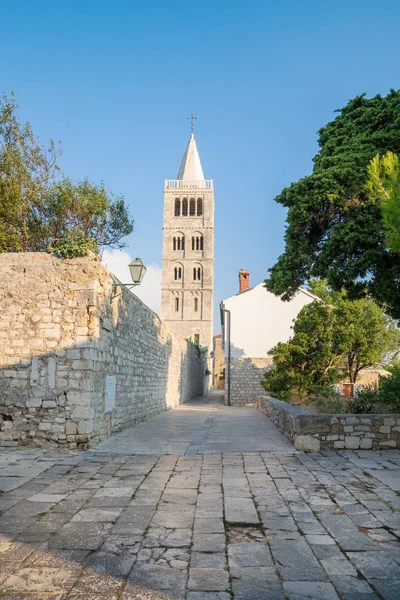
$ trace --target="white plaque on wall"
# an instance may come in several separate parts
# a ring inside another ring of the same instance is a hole
[[[117,376],[113,375],[106,376],[105,397],[105,412],[111,412],[115,408],[116,398],[116,377]]]

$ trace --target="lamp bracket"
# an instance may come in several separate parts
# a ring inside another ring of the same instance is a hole
[[[118,283],[113,283],[112,286],[112,290],[114,291],[119,287],[124,288],[131,289],[141,284],[139,283],[132,283],[128,284]],[[110,305],[114,299],[119,296],[123,294],[122,290],[119,294],[112,293],[110,299]]]

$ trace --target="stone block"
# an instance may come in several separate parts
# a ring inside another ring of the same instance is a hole
[[[360,438],[358,437],[350,436],[346,436],[345,439],[345,448],[348,449],[358,449],[360,446]]]
[[[373,443],[372,439],[368,438],[364,438],[360,440],[360,449],[371,449],[373,444]]]
[[[65,431],[67,435],[75,435],[77,432],[77,426],[75,423],[67,422],[66,425]]]
[[[16,370],[6,369],[7,370],[3,370],[3,377],[6,378],[14,378],[17,376],[17,372]]]
[[[228,557],[230,569],[237,567],[272,567],[272,560],[268,548],[264,544],[258,543],[238,543],[228,545]]]
[[[83,358],[88,360],[92,360],[94,361],[98,360],[98,353],[97,349],[93,348],[87,348],[83,350]]]
[[[53,426],[52,423],[48,422],[42,422],[40,423],[39,424],[39,430],[45,431],[49,431],[51,430]]]
[[[382,447],[389,447],[396,448],[397,446],[397,442],[394,440],[387,440],[385,441],[379,441],[379,446]]]
[[[77,405],[81,407],[84,406],[90,406],[91,400],[91,392],[73,391],[67,391],[67,401],[70,406]]]
[[[321,448],[321,444],[319,439],[312,436],[302,435],[296,435],[294,439],[294,444],[296,449],[300,451],[311,452],[318,452]]]
[[[43,400],[42,404],[43,408],[55,408],[57,407],[57,403],[54,401],[47,400]]]
[[[72,410],[71,414],[71,418],[74,419],[81,420],[93,418],[93,409],[87,406],[75,406]]]
[[[60,325],[56,324],[52,325],[52,326],[42,329],[43,338],[58,339],[61,337]]]
[[[79,421],[78,426],[78,434],[89,434],[93,432],[93,421]]]
[[[60,424],[54,423],[52,427],[52,432],[55,433],[64,433],[65,431],[65,426]]]
[[[207,568],[191,568],[188,586],[189,590],[212,591],[223,591],[227,589],[229,585],[229,574],[225,569]]]
[[[349,425],[354,425],[359,423],[359,418],[354,416],[346,416],[346,424]]]
[[[390,433],[391,429],[392,428],[388,425],[383,425],[379,427],[379,433]]]
[[[34,398],[28,398],[25,402],[26,407],[29,408],[36,408],[41,407],[42,403],[42,399],[40,398],[36,398],[32,397]]]
[[[54,389],[56,384],[56,358],[54,357],[49,357],[48,360],[47,370],[48,372],[48,386],[50,389]]]

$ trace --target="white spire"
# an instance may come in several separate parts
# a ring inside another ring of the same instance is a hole
[[[182,161],[177,178],[177,180],[188,180],[195,181],[204,180],[204,176],[202,168],[193,133],[191,133],[189,141],[184,155]]]

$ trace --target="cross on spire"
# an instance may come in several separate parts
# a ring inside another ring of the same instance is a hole
[[[191,134],[195,133],[194,132],[194,127],[195,123],[194,123],[197,118],[194,114],[195,113],[191,113],[191,116],[186,118],[191,121]]]

